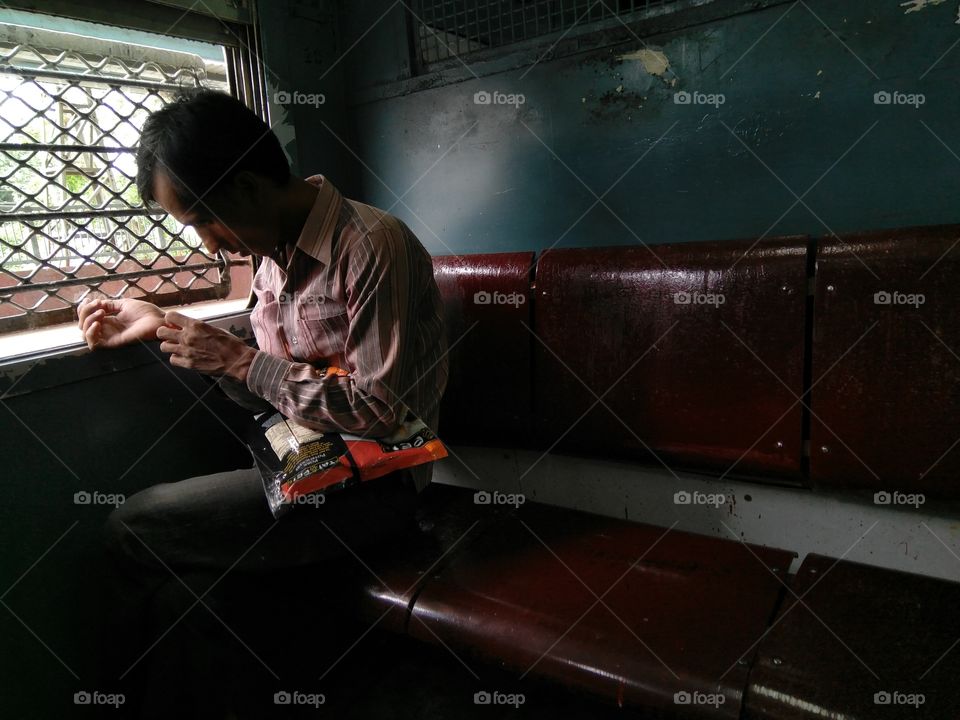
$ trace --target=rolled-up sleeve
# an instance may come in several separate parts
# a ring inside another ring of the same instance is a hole
[[[413,376],[417,366],[416,357],[425,349],[417,347],[417,298],[411,297],[412,279],[427,271],[431,272],[401,228],[384,228],[356,239],[347,255],[344,281],[349,328],[343,350],[350,375],[326,375],[323,369],[307,363],[296,362],[258,351],[249,369],[247,385],[251,392],[265,399],[286,416],[309,427],[378,437],[392,434],[405,419],[408,411],[403,399],[419,379]]]

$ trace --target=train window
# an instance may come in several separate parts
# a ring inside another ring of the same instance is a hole
[[[568,33],[576,27],[615,18],[637,18],[646,14],[672,12],[688,5],[680,0],[539,0],[520,3],[509,0],[417,0],[414,12],[416,49],[421,67],[433,63],[556,33]]]
[[[136,187],[135,151],[142,126],[149,113],[172,101],[183,88],[204,87],[229,91],[235,69],[221,45],[168,38],[163,48],[117,40],[105,26],[77,22],[67,31],[5,24],[0,31],[0,324],[0,335],[75,322],[75,306],[91,291],[110,297],[139,297],[161,306],[182,305],[203,301],[248,298],[251,270],[249,260],[207,254],[197,234],[158,209],[143,206]],[[86,28],[104,29],[104,36],[96,36]]]

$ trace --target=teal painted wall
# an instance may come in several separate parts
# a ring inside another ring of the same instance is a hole
[[[334,0],[277,0],[259,5],[264,67],[268,91],[270,123],[285,149],[295,173],[301,176],[324,174],[344,190],[356,190],[356,161],[351,152],[354,141],[345,95],[345,48],[340,41],[337,18],[337,7]]]
[[[399,7],[384,17],[348,55],[357,154],[363,159],[359,196],[404,218],[433,254],[724,239],[798,233],[821,234],[959,221],[955,195],[960,167],[960,136],[956,74],[960,58],[957,2],[950,2],[906,14],[899,0],[811,0],[805,4],[787,2],[643,39],[649,49],[662,51],[671,65],[663,74],[650,74],[639,59],[621,59],[645,47],[639,39],[559,58],[483,75],[494,63],[469,67],[478,77],[391,97],[390,83],[407,76],[404,45],[395,38]],[[345,43],[356,37],[391,4],[385,1],[349,3],[343,21]],[[524,94],[526,103],[518,107],[474,104],[474,94],[481,90]],[[723,93],[726,101],[720,107],[675,104],[675,92]],[[923,93],[923,106],[874,104],[875,92]],[[716,7],[746,5],[728,0],[716,0]]]

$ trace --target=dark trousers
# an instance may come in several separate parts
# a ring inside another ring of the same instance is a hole
[[[364,574],[363,566],[379,546],[414,528],[417,493],[407,471],[326,495],[324,504],[303,504],[276,521],[269,512],[258,471],[248,468],[156,485],[135,494],[111,514],[105,530],[111,570],[105,609],[101,690],[126,694],[122,716],[140,718],[198,717],[211,718],[246,717],[236,705],[272,704],[267,688],[308,691],[294,686],[287,661],[306,662],[304,677],[318,678],[329,664],[321,647],[327,629],[343,625],[335,599],[343,578]]]

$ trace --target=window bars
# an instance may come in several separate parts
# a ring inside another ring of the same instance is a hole
[[[673,10],[667,6],[677,5],[678,0],[417,0],[415,7],[415,38],[420,64],[424,65],[549,34],[568,30],[589,23],[656,9]]]
[[[191,54],[104,41],[49,31],[6,26],[0,35],[0,333],[75,321],[75,306],[93,289],[108,297],[139,297],[164,306],[226,297],[230,291],[230,259],[206,254],[198,237],[161,211],[143,208],[135,184],[135,149],[146,115],[170,102],[182,87],[227,88],[225,64],[209,62]]]

